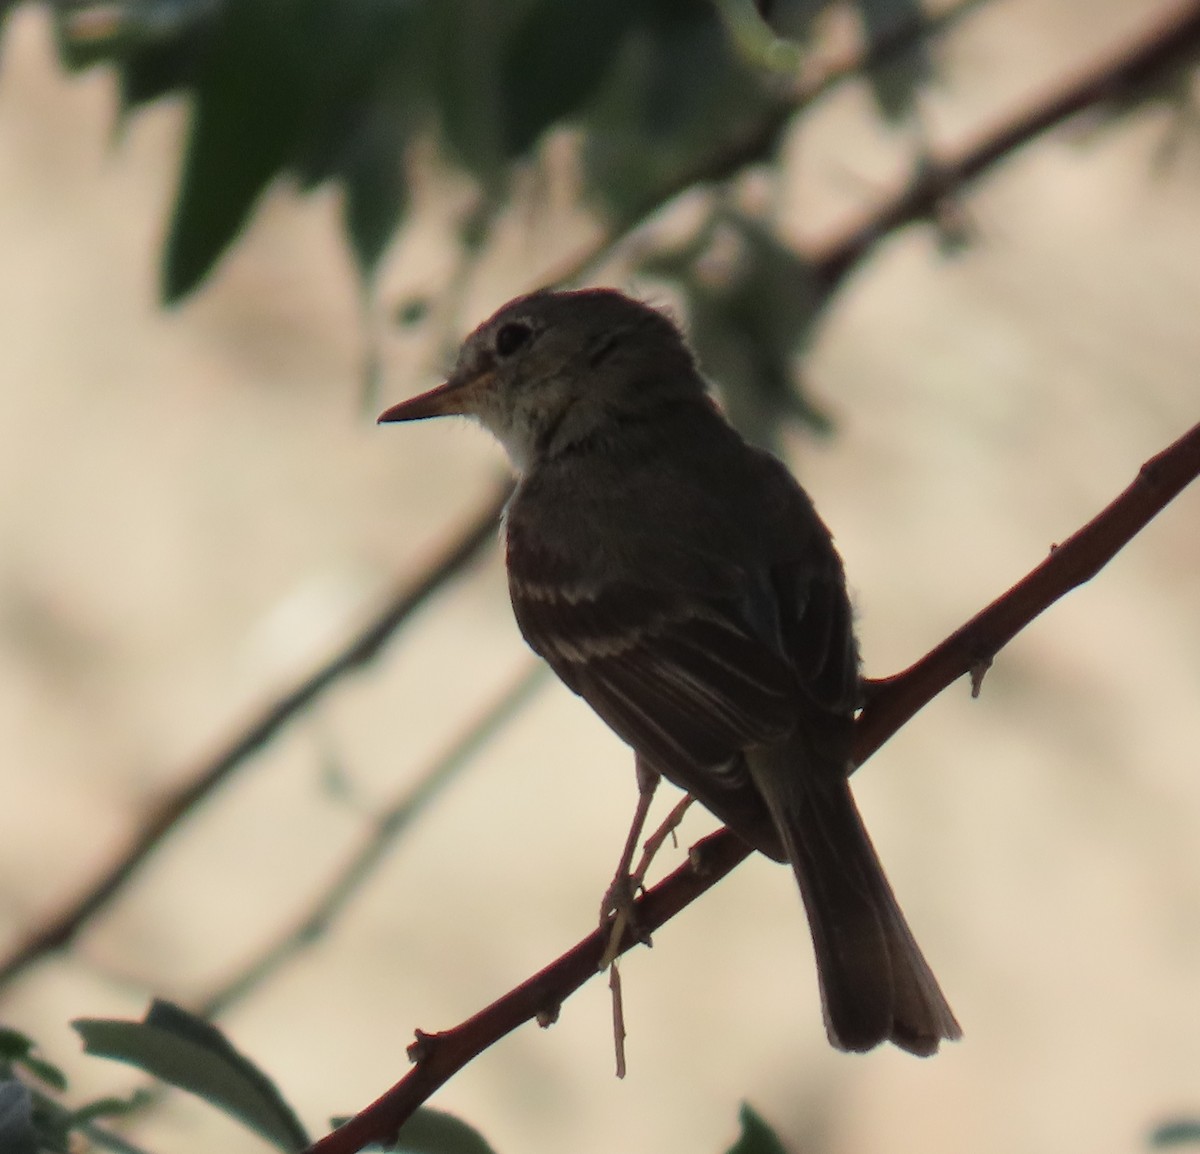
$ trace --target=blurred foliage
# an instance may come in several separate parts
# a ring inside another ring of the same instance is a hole
[[[1163,1123],[1155,1128],[1150,1137],[1150,1146],[1157,1148],[1181,1146],[1200,1146],[1200,1118],[1180,1118]]]
[[[747,1104],[743,1104],[739,1114],[741,1133],[734,1145],[728,1150],[727,1154],[788,1154],[775,1133],[756,1111]]]
[[[128,1099],[106,1098],[93,1101],[79,1108],[69,1109],[61,1100],[67,1085],[66,1078],[57,1067],[37,1055],[35,1043],[19,1031],[0,1026],[0,1151],[4,1154],[66,1154],[79,1148],[81,1138],[87,1138],[94,1146],[130,1154],[133,1148],[97,1126],[99,1120],[126,1114],[144,1104],[145,1096],[139,1093]]]
[[[475,1129],[454,1115],[427,1108],[419,1108],[401,1128],[394,1144],[388,1148],[402,1154],[493,1154],[493,1149]]]
[[[797,387],[797,365],[825,301],[811,265],[763,223],[734,209],[719,206],[709,217],[706,228],[685,247],[646,255],[639,264],[642,272],[675,284],[684,298],[692,324],[691,338],[704,371],[724,386],[723,397],[729,417],[750,441],[770,448],[784,420],[795,418],[822,432],[829,430],[828,418]],[[754,388],[729,388],[727,382],[754,382]]]
[[[821,74],[826,25],[850,14],[859,25],[860,71],[884,121],[919,125],[919,97],[934,75],[930,37],[983,0],[963,0],[931,18],[916,0],[512,0],[50,0],[62,61],[70,70],[108,64],[118,75],[122,117],[169,93],[190,97],[190,126],[162,263],[162,299],[176,304],[198,288],[246,225],[264,189],[282,177],[304,191],[331,184],[341,192],[345,231],[370,301],[380,261],[409,214],[414,143],[432,144],[444,162],[469,177],[477,195],[458,223],[464,263],[481,256],[520,173],[536,165],[546,136],[567,129],[577,143],[582,197],[616,238],[689,187],[723,189],[754,164],[770,164],[789,124],[815,91],[806,68]],[[723,384],[732,418],[755,440],[769,444],[781,419],[799,419],[819,429],[827,422],[806,398],[794,370],[829,291],[765,219],[733,221],[725,214],[721,227],[738,233],[740,250],[723,281],[710,260],[679,260],[676,254],[645,253],[645,271],[670,278],[689,305],[703,366]],[[1187,104],[1196,49],[1190,45],[1176,64],[1108,95],[1107,117],[1155,99]],[[964,230],[942,230],[948,251],[968,237]]]
[[[893,56],[867,74],[879,110],[886,119],[896,121],[912,112],[920,86],[930,78],[933,70],[927,43],[921,38],[906,38],[906,42]],[[857,9],[867,44],[881,44],[893,42],[908,30],[920,27],[926,18],[921,5],[913,0],[858,0]],[[815,34],[818,18],[836,5],[833,0],[755,0],[754,6],[763,20],[777,35],[804,43],[809,43]]]
[[[204,1098],[284,1152],[301,1151],[310,1143],[305,1130],[272,1081],[234,1047],[216,1027],[170,1003],[156,999],[142,1021],[82,1019],[73,1023],[88,1053],[128,1063],[165,1082]]]
[[[459,225],[465,260],[485,249],[493,222],[511,198],[515,176],[534,163],[546,134],[567,127],[577,138],[583,197],[616,236],[696,182],[721,184],[755,161],[769,162],[800,99],[799,76],[829,2],[760,3],[766,24],[749,0],[354,0],[58,0],[53,9],[61,60],[72,70],[107,64],[118,76],[122,119],[156,98],[182,93],[190,98],[190,125],[162,262],[162,299],[177,304],[198,288],[246,225],[266,187],[283,177],[305,191],[330,183],[341,191],[346,234],[368,292],[390,240],[407,219],[414,141],[432,141],[445,162],[469,176],[478,195]],[[725,386],[732,413],[756,440],[767,441],[781,416],[821,422],[796,387],[790,367],[816,312],[811,277],[766,222],[736,221],[743,248],[727,284],[698,268],[681,266],[675,279],[696,316],[703,363]],[[856,0],[865,42],[907,31],[910,48],[889,58],[870,78],[879,108],[889,119],[909,116],[930,69],[919,29],[924,18],[912,0]]]
[[[142,1020],[85,1019],[74,1022],[88,1053],[126,1063],[156,1078],[160,1089],[172,1087],[194,1094],[287,1154],[303,1151],[310,1141],[291,1106],[282,1097],[272,1080],[210,1023],[171,1003],[155,1000]],[[95,1147],[123,1154],[149,1154],[120,1136],[96,1125],[98,1119],[120,1117],[155,1101],[156,1094],[142,1090],[129,1099],[100,1099],[74,1111],[60,1103],[68,1083],[59,1069],[38,1056],[33,1041],[17,1031],[0,1026],[0,1153],[5,1154],[70,1154],[84,1138]],[[454,1115],[421,1106],[388,1145],[368,1148],[405,1154],[494,1154],[493,1148],[475,1128]],[[786,1154],[774,1131],[746,1104],[740,1111],[741,1134],[727,1154]],[[332,1119],[331,1128],[346,1120]]]

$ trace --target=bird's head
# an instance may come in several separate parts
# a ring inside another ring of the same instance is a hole
[[[669,317],[610,288],[569,292],[540,291],[509,302],[465,339],[450,377],[438,388],[387,409],[377,420],[382,423],[456,414],[475,418],[502,443],[519,472],[587,438],[605,435],[608,428],[675,399],[704,396],[704,386],[680,331]]]

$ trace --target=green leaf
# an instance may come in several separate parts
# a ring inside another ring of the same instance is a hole
[[[426,17],[422,39],[423,87],[431,96],[448,154],[476,178],[490,199],[498,198],[508,179],[504,146],[501,74],[501,56],[522,6],[497,0],[434,0],[424,6]]]
[[[308,85],[337,0],[239,0],[223,4],[199,78],[180,187],[165,250],[162,293],[165,303],[175,303],[196,288],[241,229],[259,195],[292,156],[310,113]]]
[[[887,61],[871,68],[868,73],[869,84],[882,115],[890,121],[898,121],[914,111],[917,94],[932,74],[932,61],[923,38],[913,38],[905,49],[891,53]],[[919,0],[857,0],[867,42],[873,45],[894,38],[900,32],[921,27],[927,19]]]
[[[14,1061],[23,1058],[34,1049],[34,1042],[26,1035],[12,1028],[0,1026],[0,1061]]]
[[[407,211],[409,196],[404,152],[413,131],[427,114],[428,101],[418,89],[413,66],[421,24],[415,5],[404,0],[340,0],[310,82],[312,114],[304,127],[299,153],[291,165],[303,187],[310,188],[329,178],[342,184],[344,222],[362,281],[370,282],[380,258]]]
[[[697,166],[719,170],[723,153],[759,130],[776,103],[767,76],[750,66],[737,52],[713,4],[667,0],[644,3],[638,22],[628,33],[606,83],[581,117],[586,134],[583,155],[588,190],[617,226],[628,224],[694,179]]]
[[[201,73],[211,38],[213,23],[209,20],[200,20],[178,30],[177,34],[167,39],[156,39],[129,52],[119,64],[120,102],[122,115],[126,116],[135,109],[162,96],[191,88]]]
[[[30,1055],[19,1060],[19,1064],[33,1076],[43,1083],[57,1091],[65,1091],[67,1084],[67,1079],[61,1070],[55,1065],[43,1059]]]
[[[387,1148],[399,1154],[494,1154],[493,1148],[474,1128],[451,1114],[422,1107],[401,1127],[395,1144]]]
[[[128,1063],[157,1078],[203,1098],[240,1121],[285,1152],[303,1150],[309,1143],[302,1125],[270,1079],[235,1048],[216,1027],[167,1002],[155,1000],[143,1021],[80,1019],[71,1024],[81,1034],[86,1052]]]
[[[56,1090],[60,1091],[66,1088],[66,1077],[58,1067],[35,1055],[36,1044],[24,1034],[10,1028],[0,1027],[0,1075],[4,1072],[6,1067],[19,1066],[37,1079]]]
[[[755,0],[754,6],[760,17],[775,35],[804,43],[811,39],[816,21],[823,11],[832,6],[832,0]]]
[[[390,114],[387,105],[369,109],[358,127],[351,147],[339,165],[344,186],[344,220],[362,280],[370,281],[380,258],[403,218],[409,202],[409,192],[403,162],[403,134],[399,117]]]
[[[634,0],[608,0],[604,4],[591,0],[537,0],[512,30],[500,69],[505,112],[505,143],[508,156],[520,156],[555,122],[572,115],[589,99],[610,69],[638,8]]]
[[[331,5],[321,23],[321,43],[313,53],[312,68],[305,82],[310,94],[308,114],[292,168],[305,189],[337,175],[358,149],[364,123],[383,116],[398,123],[398,131],[394,135],[397,158],[408,136],[410,115],[404,106],[417,92],[404,90],[412,44],[420,28],[415,5],[405,0],[324,0]]]
[[[188,88],[193,84],[220,7],[225,0],[78,0],[69,4],[58,3],[51,6],[57,43],[64,66],[75,71],[103,62],[114,64],[119,73],[122,114],[167,92]]]
[[[18,0],[0,0],[0,34],[3,34],[3,25],[8,13]]]
[[[120,1117],[143,1108],[152,1100],[152,1096],[147,1090],[139,1089],[126,1098],[108,1097],[97,1099],[81,1107],[70,1114],[69,1124],[71,1128],[79,1128],[102,1118]]]
[[[1162,1124],[1155,1128],[1150,1138],[1150,1144],[1157,1148],[1181,1145],[1200,1145],[1200,1118],[1173,1120]]]
[[[682,263],[667,254],[645,259],[640,267],[646,272],[677,281],[687,299],[692,339],[702,370],[719,385],[729,419],[751,442],[773,448],[783,419],[798,419],[821,433],[829,429],[829,419],[812,403],[797,382],[795,360],[806,346],[824,301],[811,266],[761,223],[736,212],[720,211],[711,225],[710,242],[684,253]]]
[[[741,1134],[733,1146],[729,1148],[727,1154],[787,1154],[786,1150],[773,1130],[748,1104],[743,1103],[739,1113],[741,1128]]]

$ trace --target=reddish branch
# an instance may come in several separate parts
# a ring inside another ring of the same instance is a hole
[[[1200,429],[1198,425],[1142,467],[1133,483],[1108,507],[1050,553],[1046,560],[917,663],[898,675],[876,683],[870,701],[857,721],[856,758],[860,765],[918,711],[957,678],[984,669],[1002,647],[1057,599],[1092,577],[1200,473]],[[415,1067],[380,1098],[308,1149],[307,1154],[354,1154],[371,1142],[391,1142],[404,1121],[458,1070],[516,1027],[530,1020],[553,1022],[563,1001],[594,975],[607,943],[605,934],[598,930],[538,973],[472,1017],[448,1030],[434,1034],[419,1033],[408,1053]],[[686,863],[638,899],[637,923],[644,932],[655,931],[727,874],[752,851],[726,829],[701,840]],[[626,937],[621,953],[637,943],[633,937]]]
[[[927,159],[916,179],[884,205],[876,206],[865,221],[814,256],[813,262],[825,291],[833,291],[882,237],[911,222],[935,218],[942,207],[970,181],[1039,135],[1079,113],[1112,100],[1118,100],[1188,64],[1200,54],[1200,4],[1194,0],[1168,12],[1113,53],[1036,98],[948,156]]]

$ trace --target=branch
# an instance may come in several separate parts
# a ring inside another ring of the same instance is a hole
[[[1091,578],[1200,473],[1200,423],[1142,467],[1133,483],[1097,516],[1051,552],[1046,560],[907,671],[875,684],[873,695],[856,722],[856,762],[861,764],[934,697],[960,676],[977,673],[1008,641],[1064,594]],[[310,1147],[306,1154],[353,1154],[372,1142],[392,1143],[400,1127],[441,1085],[496,1041],[530,1019],[547,1026],[555,1020],[562,1003],[594,975],[605,950],[608,932],[597,930],[547,967],[460,1025],[434,1035],[418,1031],[409,1053],[415,1067],[380,1098]],[[720,830],[693,846],[688,861],[637,900],[637,923],[640,932],[652,933],[721,879],[753,852],[729,830]],[[619,952],[631,949],[638,939],[626,934]]]
[[[1193,0],[1159,16],[1156,22],[1112,54],[1050,90],[943,159],[928,158],[910,184],[871,212],[869,217],[811,257],[825,291],[831,293],[884,237],[914,221],[934,218],[942,206],[968,182],[1038,136],[1075,115],[1124,94],[1200,51],[1200,4]]]
[[[441,586],[465,569],[496,537],[496,525],[509,492],[507,488],[482,509],[455,541],[414,581],[401,588],[379,614],[356,635],[345,648],[268,705],[188,777],[185,784],[159,801],[144,818],[123,851],[91,886],[61,910],[34,928],[0,964],[0,988],[41,958],[70,944],[85,924],[98,914],[114,897],[169,833],[242,764],[344,674],[369,664],[390,638]]]
[[[768,161],[775,155],[795,117],[840,84],[886,65],[923,43],[943,34],[968,14],[989,0],[961,0],[939,14],[897,24],[888,34],[842,58],[814,66],[813,75],[801,81],[766,110],[761,120],[666,182],[623,219],[611,224],[605,233],[555,271],[541,278],[542,284],[569,285],[584,279],[642,224],[680,194],[696,186],[728,180],[750,165]]]
[[[812,76],[801,80],[768,111],[761,121],[736,140],[725,143],[720,149],[679,174],[644,203],[625,223],[626,232],[676,196],[698,184],[718,182],[735,176],[747,167],[773,157],[795,117],[844,82],[879,69],[950,30],[961,20],[990,0],[961,0],[936,15],[923,15],[899,23],[883,35],[838,59],[812,65]]]
[[[530,658],[517,678],[487,710],[453,740],[451,746],[428,766],[420,776],[374,818],[360,845],[326,883],[308,911],[220,988],[210,993],[197,1010],[202,1017],[212,1018],[245,996],[296,955],[316,943],[381,864],[397,839],[407,830],[433,800],[515,716],[549,678],[549,667]]]
[[[859,766],[920,709],[965,672],[977,681],[998,652],[1021,630],[1066,593],[1090,580],[1161,510],[1200,474],[1200,428],[1199,424],[1141,467],[1135,481],[1098,515],[1061,544],[1053,547],[1046,560],[914,665],[892,677],[872,683],[870,697],[858,719],[854,759]]]
[[[1115,99],[1200,52],[1200,2],[1191,0],[1163,14],[1142,33],[1070,79],[1050,89],[942,158],[926,157],[912,180],[855,224],[807,253],[824,296],[830,296],[881,241],[905,226],[923,220],[936,220],[942,208],[970,182],[1029,142],[1077,114]],[[625,223],[557,271],[546,283],[572,283],[584,277],[651,214],[688,187],[730,178],[749,165],[771,159],[795,116],[830,88],[911,48],[914,41],[942,32],[977,5],[967,0],[924,24],[905,26],[861,56],[839,64],[768,111],[761,122],[738,140],[728,143],[664,188],[638,220]]]

